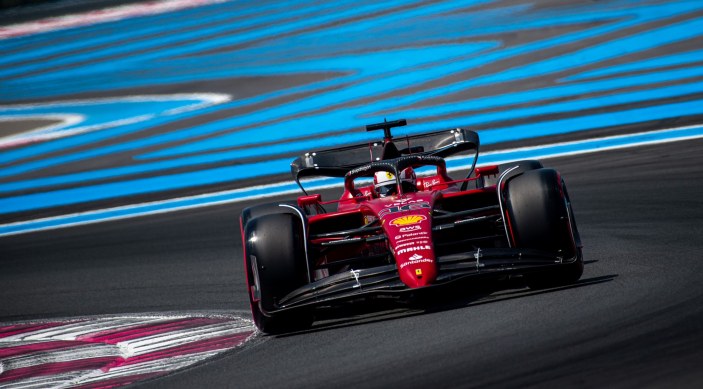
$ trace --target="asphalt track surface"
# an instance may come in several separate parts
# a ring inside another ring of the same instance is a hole
[[[703,387],[703,289],[701,285],[703,241],[703,139],[545,160],[545,164],[561,171],[567,183],[583,241],[586,266],[582,281],[570,287],[534,292],[517,281],[453,289],[428,306],[374,307],[344,315],[325,315],[310,331],[277,337],[260,336],[239,349],[162,378],[134,385],[138,387],[359,387]],[[244,286],[238,216],[242,208],[252,204],[244,202],[19,235],[0,237],[0,322],[128,313],[192,312],[249,314]],[[608,105],[524,118],[507,116],[497,122],[478,123],[479,130],[545,119],[545,127],[564,118],[593,115],[688,103],[694,107],[702,92],[690,93],[683,88],[700,79],[687,56],[681,70],[693,72],[691,78],[664,80],[660,83],[624,86],[578,96],[539,96],[525,105],[537,109],[560,99],[605,100],[622,91],[650,93],[647,99],[618,105],[616,97]],[[689,116],[637,117],[619,125],[594,125],[593,129],[546,138],[509,141],[489,146],[496,148],[665,128],[702,122],[698,110]],[[172,192],[147,193],[83,204],[0,215],[4,222],[186,194],[195,194],[273,180],[267,178],[218,183]],[[31,180],[132,163],[153,148],[114,156],[100,154],[94,159],[24,173],[20,179]],[[558,83],[570,74],[568,68],[553,79],[548,75],[470,89],[465,95],[439,96],[439,103],[539,88]],[[260,84],[242,77],[243,94],[303,85],[335,75],[324,74],[266,76]],[[150,86],[135,73],[136,87],[120,89],[124,80],[134,81],[117,71],[112,90],[91,89],[100,75],[88,79],[74,97],[89,98],[146,92]],[[217,111],[157,127],[156,133],[166,133],[240,114],[246,109],[228,107],[224,113]],[[190,91],[233,93],[229,84],[194,78],[181,85],[156,86],[159,93]],[[541,27],[525,33],[508,31],[501,36],[508,45],[581,29],[581,24],[569,27]],[[693,33],[689,38],[631,55],[639,59],[698,49],[699,37]],[[522,56],[479,69],[486,74],[499,73],[542,53],[521,52]],[[55,99],[53,85],[35,83],[27,101],[38,102]],[[543,1],[532,9],[559,18],[560,2]],[[682,90],[666,98],[652,91],[669,83]],[[583,48],[620,37],[619,33],[585,41]],[[428,127],[441,120],[452,121],[455,115],[419,119]],[[676,23],[700,16],[698,9],[672,18]],[[331,132],[332,137],[358,131],[357,125]],[[617,58],[603,60],[603,70],[620,65]],[[304,90],[300,99],[327,91]],[[141,135],[128,134],[116,141],[130,141]],[[420,105],[409,105],[407,112],[422,112]],[[26,189],[28,194],[45,191],[45,187]],[[4,103],[15,103],[14,97],[3,95]],[[231,160],[204,166],[218,168]],[[301,134],[302,139],[312,139],[315,134]],[[569,53],[556,47],[554,55]],[[341,106],[324,109],[344,112]],[[628,2],[611,2],[615,8]],[[664,70],[679,71],[674,64]],[[62,84],[71,91],[75,84]],[[74,76],[66,69],[66,80]]]
[[[352,317],[331,316],[316,324],[311,331],[282,337],[260,337],[242,349],[159,380],[143,383],[138,387],[319,387],[333,384],[340,387],[425,387],[439,384],[450,387],[564,387],[700,387],[703,375],[699,368],[703,362],[703,290],[700,286],[703,206],[702,140],[546,161],[565,175],[585,247],[586,270],[580,283],[568,288],[531,292],[515,281],[498,290],[486,288],[453,291],[455,298],[441,299],[433,308],[399,307],[356,312]],[[244,291],[237,216],[244,203],[3,238],[0,243],[6,257],[0,277],[4,291],[0,318],[15,319],[122,312],[204,310],[246,311],[249,305]]]

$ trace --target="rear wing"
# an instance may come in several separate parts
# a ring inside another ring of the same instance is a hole
[[[291,172],[298,186],[307,194],[300,182],[300,178],[313,176],[336,177],[343,177],[351,170],[373,162],[397,158],[408,155],[418,155],[435,156],[443,158],[468,150],[475,149],[475,156],[470,163],[469,176],[473,170],[478,157],[479,135],[474,131],[457,128],[456,129],[432,132],[424,134],[405,136],[392,139],[387,138],[383,141],[367,143],[307,153],[295,159],[291,164]],[[382,123],[378,125],[372,125],[385,130]]]

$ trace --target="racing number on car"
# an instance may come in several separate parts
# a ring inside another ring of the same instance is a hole
[[[422,201],[424,202],[413,203],[395,206],[382,210],[378,213],[381,218],[388,214],[406,211],[421,209],[426,208],[430,208],[430,203]]]

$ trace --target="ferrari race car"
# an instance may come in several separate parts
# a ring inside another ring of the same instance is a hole
[[[477,167],[479,140],[478,133],[461,128],[394,138],[390,129],[407,124],[404,119],[365,126],[368,131],[384,130],[384,140],[360,145],[306,153],[291,163],[292,175],[304,194],[295,201],[264,204],[244,209],[240,219],[248,293],[255,325],[264,333],[281,333],[312,326],[314,310],[376,297],[415,294],[460,280],[521,276],[529,288],[543,288],[577,282],[583,271],[581,243],[564,181],[556,170],[543,167],[539,161],[527,160]],[[338,199],[323,202],[321,194],[309,194],[302,183],[328,189],[332,178],[341,181],[342,193]]]

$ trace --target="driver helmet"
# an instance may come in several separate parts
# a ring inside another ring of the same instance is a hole
[[[374,186],[380,197],[384,197],[396,194],[397,192],[396,180],[393,173],[385,171],[379,171],[374,174]],[[417,191],[416,182],[416,176],[414,171],[410,166],[401,171],[400,175],[403,192],[413,192]]]

